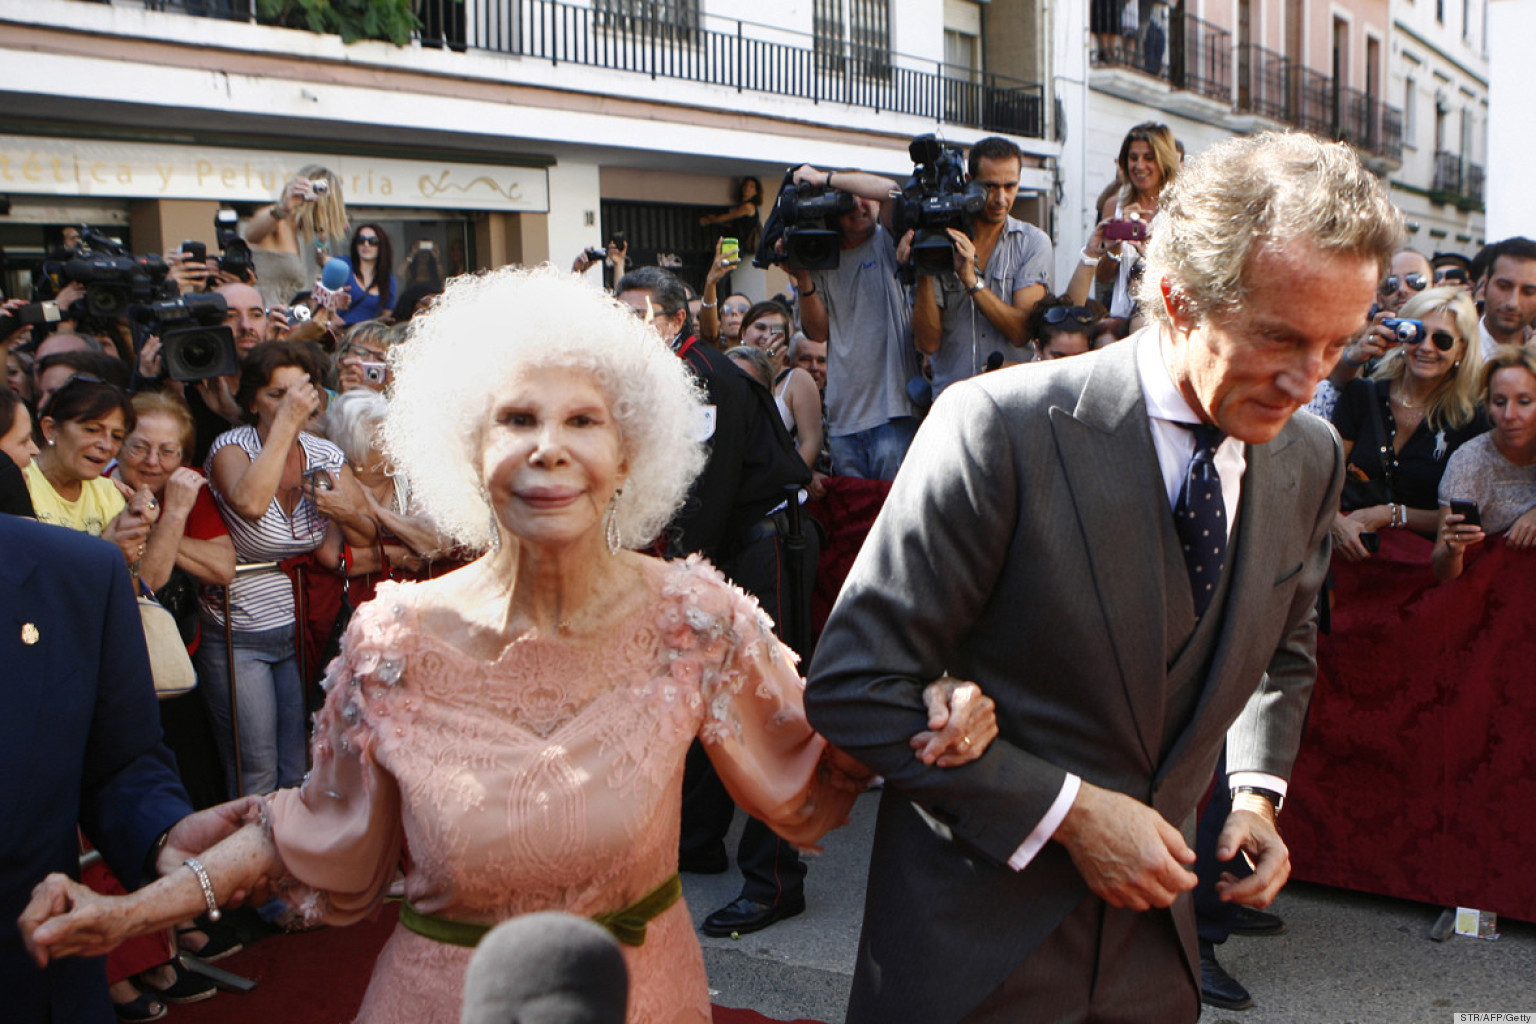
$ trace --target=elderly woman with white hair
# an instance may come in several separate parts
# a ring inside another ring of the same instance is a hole
[[[31,914],[62,913],[28,932],[38,957],[96,953],[127,936],[187,917],[263,877],[270,877],[311,922],[348,923],[380,904],[407,841],[412,854],[399,926],[380,954],[359,1021],[457,1022],[470,950],[491,926],[517,915],[553,909],[594,918],[627,944],[630,1022],[707,1022],[711,1015],[702,959],[677,878],[681,783],[688,744],[699,736],[736,801],[798,845],[809,846],[844,819],[868,771],[809,729],[794,661],[754,602],[699,559],[670,563],[639,554],[676,512],[705,459],[701,392],[686,368],[651,327],[574,277],[546,268],[457,278],[392,356],[397,388],[384,429],[387,450],[438,527],[484,556],[436,581],[387,585],[355,615],[326,681],[327,701],[316,722],[313,771],[302,787],[273,795],[266,816],[154,884],[122,898],[100,898],[56,874],[37,889]],[[967,763],[997,735],[991,701],[949,679],[929,686],[930,727],[913,738],[914,756],[943,765]]]
[[[390,579],[422,579],[432,571],[433,557],[452,549],[452,541],[444,538],[414,506],[408,479],[395,471],[383,450],[382,428],[390,409],[387,400],[375,390],[358,387],[341,393],[327,406],[325,435],[341,449],[359,486],[357,490],[366,505],[356,511],[373,519],[379,529],[375,545],[351,550],[344,560],[348,581],[348,596],[353,608],[373,598],[377,583]],[[346,500],[335,492],[325,492],[318,500]]]

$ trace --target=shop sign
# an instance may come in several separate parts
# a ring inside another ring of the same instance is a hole
[[[528,212],[548,212],[548,173],[542,168],[456,163],[438,161],[212,148],[109,141],[56,139],[0,135],[0,192],[15,194],[261,202],[274,200],[283,183],[308,163],[325,166],[341,179],[347,203],[356,205]]]

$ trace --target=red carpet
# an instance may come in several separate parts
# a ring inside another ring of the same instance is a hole
[[[398,913],[396,904],[387,904],[376,920],[344,928],[329,928],[305,933],[278,935],[263,940],[217,965],[259,983],[251,993],[224,992],[202,1003],[174,1007],[168,1020],[176,1024],[269,1024],[275,1020],[290,1024],[344,1024],[351,1021],[361,1001],[375,959],[395,925]],[[754,1011],[714,1006],[713,1024],[781,1024]],[[815,1024],[819,1022],[800,1020],[784,1024]]]

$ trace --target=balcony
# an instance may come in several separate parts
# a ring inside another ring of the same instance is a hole
[[[1288,120],[1291,75],[1294,65],[1283,56],[1256,45],[1248,44],[1239,48],[1236,109],[1241,112],[1254,114],[1275,121],[1284,122]]]
[[[883,49],[702,13],[694,0],[594,0],[591,6],[545,0],[417,0],[418,41],[423,47],[481,51],[686,82],[809,101],[836,103],[1021,137],[1044,137],[1044,96],[1042,85],[952,66]],[[264,23],[254,12],[254,0],[140,0],[145,8]]]
[[[1463,160],[1458,153],[1438,150],[1435,154],[1435,171],[1430,197],[1435,201],[1454,205],[1463,210],[1480,209],[1483,202],[1484,168],[1480,165]]]
[[[1223,102],[1229,102],[1231,93],[1231,45],[1229,32],[1182,11],[1174,11],[1169,14],[1167,32],[1157,20],[1143,26],[1134,40],[1103,53],[1095,51],[1092,62],[1095,67],[1131,70],[1164,81],[1175,90],[1190,92]]]

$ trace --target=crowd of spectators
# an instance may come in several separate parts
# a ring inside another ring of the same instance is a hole
[[[164,256],[181,294],[219,298],[236,369],[193,379],[170,372],[163,340],[138,321],[87,315],[78,285],[56,290],[66,319],[40,328],[5,321],[6,388],[0,389],[0,509],[88,533],[114,543],[139,586],[173,612],[197,667],[205,716],[163,712],[191,791],[210,800],[296,785],[305,771],[307,703],[321,664],[304,660],[305,632],[321,631],[320,651],[381,580],[438,574],[465,556],[412,505],[410,481],[392,471],[379,442],[389,411],[392,350],[411,344],[410,320],[444,285],[435,248],[419,244],[399,266],[383,224],[349,224],[340,180],[322,167],[307,166],[244,226],[252,267],[236,271],[180,250]],[[1146,123],[1126,135],[1088,242],[1069,280],[1055,283],[1050,237],[1013,215],[1025,158],[1007,139],[989,138],[970,147],[967,175],[987,199],[966,230],[948,229],[954,265],[911,275],[913,231],[896,232],[896,181],[858,169],[795,168],[795,185],[849,195],[846,211],[829,220],[838,259],[810,270],[788,266],[788,286],[777,296],[722,291],[744,248],[755,247],[770,200],[755,177],[742,180],[735,205],[703,219],[720,237],[697,296],[664,269],[627,267],[627,241],[577,255],[574,273],[605,264],[615,293],[656,326],[710,390],[712,460],[665,545],[670,554],[706,553],[784,619],[803,613],[815,572],[817,526],[798,514],[806,496],[823,497],[832,478],[894,479],[925,411],[953,382],[1027,362],[1068,358],[1118,341],[1143,325],[1139,277],[1162,189],[1178,175],[1182,153],[1167,126]],[[1369,560],[1383,530],[1404,528],[1434,539],[1434,574],[1452,580],[1476,545],[1504,533],[1511,548],[1536,546],[1536,241],[1512,237],[1473,254],[1398,252],[1371,311],[1312,405],[1339,429],[1350,474],[1333,532],[1336,558]],[[757,543],[788,544],[802,562],[795,590],[769,599]],[[294,581],[299,566],[347,583],[325,626]],[[146,1018],[168,982],[121,993]],[[346,284],[328,289],[319,281],[330,258],[345,256]],[[735,905],[739,930],[762,926],[765,915]]]

